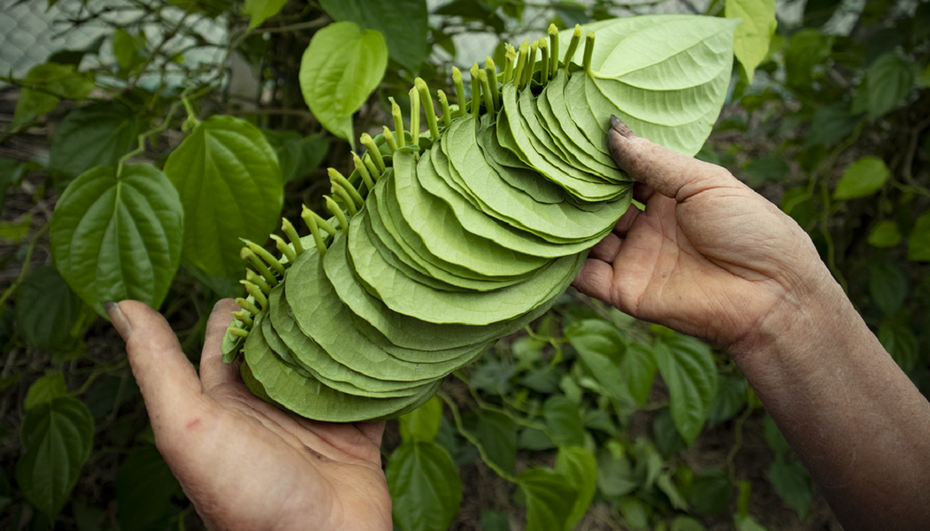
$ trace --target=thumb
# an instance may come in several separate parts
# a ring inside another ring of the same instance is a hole
[[[679,202],[707,189],[721,187],[744,186],[725,169],[719,166],[701,161],[689,156],[676,152],[638,136],[624,123],[612,114],[611,119],[611,128],[608,133],[608,146],[612,156],[619,167],[635,179],[665,196],[674,198]]]
[[[123,301],[119,303],[106,303],[105,308],[118,331],[125,341],[130,366],[141,391],[154,428],[157,433],[178,418],[202,392],[202,386],[193,367],[183,352],[177,338],[164,317],[145,304],[137,301]]]

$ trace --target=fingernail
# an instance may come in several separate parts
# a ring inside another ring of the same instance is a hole
[[[612,129],[622,136],[626,138],[635,138],[636,136],[630,128],[622,121],[614,115],[611,115],[611,125]]]
[[[120,309],[118,303],[112,302],[105,302],[103,306],[109,317],[114,327],[125,342],[127,342],[132,331],[132,327],[127,319]]]

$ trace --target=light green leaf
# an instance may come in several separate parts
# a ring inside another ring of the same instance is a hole
[[[775,0],[725,0],[725,17],[730,18],[742,18],[742,22],[737,27],[734,34],[734,54],[743,66],[751,85],[755,68],[766,58],[772,36],[776,28],[775,7]]]
[[[399,425],[401,437],[404,442],[433,442],[439,429],[442,418],[442,402],[435,396],[418,408],[411,412],[404,415],[399,418]]]
[[[362,30],[353,22],[337,22],[325,27],[314,35],[302,58],[299,74],[300,85],[305,100],[310,109],[324,127],[336,136],[354,142],[352,116],[380,83],[387,65],[387,49],[383,36],[376,30]]]
[[[71,332],[80,317],[82,303],[78,295],[73,292],[54,266],[48,265],[34,270],[26,279],[17,300],[16,311],[17,327],[28,343],[36,348],[46,351],[58,351],[74,344]]]
[[[517,478],[519,487],[525,495],[527,511],[527,522],[526,531],[566,531],[570,529],[569,520],[572,516],[579,493],[565,475],[549,468],[534,468],[522,472]]]
[[[236,279],[241,278],[244,266],[239,256],[242,245],[241,238],[261,243],[278,226],[283,200],[283,183],[274,151],[256,127],[242,119],[216,115],[201,123],[167,159],[165,173],[177,189],[184,208],[184,241],[182,255],[183,261],[209,275]]]
[[[607,321],[591,319],[573,323],[565,332],[566,337],[575,349],[597,381],[616,399],[631,401],[632,397],[629,391],[624,384],[625,379],[621,369],[621,364],[626,350],[626,346],[619,334],[617,328]]]
[[[516,460],[517,444],[517,425],[511,418],[501,412],[486,410],[479,414],[474,434],[481,443],[489,457],[496,465],[509,473],[513,468]]]
[[[914,261],[930,261],[930,211],[922,215],[918,218],[910,235],[908,246],[908,259]]]
[[[868,239],[868,243],[873,246],[879,248],[890,248],[899,244],[902,240],[902,236],[896,222],[891,220],[883,220],[875,226],[869,235]]]
[[[765,527],[760,524],[752,517],[748,515],[741,516],[737,514],[738,515],[734,515],[734,524],[736,528],[736,531],[768,531]]]
[[[632,470],[629,459],[624,455],[618,455],[606,448],[599,448],[597,455],[598,472],[597,479],[597,485],[602,494],[607,497],[616,497],[624,495],[636,489],[639,483]]]
[[[875,156],[863,156],[846,168],[834,191],[833,198],[837,200],[845,200],[869,196],[880,190],[890,176],[890,171],[882,159]]]
[[[427,22],[428,13],[426,0],[394,0],[390,2],[370,2],[363,0],[322,0],[321,5],[325,11],[337,21],[350,21],[358,24],[361,28],[379,31],[383,35],[390,57],[415,74],[430,51],[426,44],[428,27]]]
[[[672,522],[669,531],[706,531],[706,528],[697,520],[693,518],[685,516],[677,516]]]
[[[143,53],[145,49],[144,35],[140,33],[140,37],[135,37],[125,30],[121,28],[115,31],[111,38],[114,56],[122,69],[128,70],[140,64],[143,60]]]
[[[22,242],[28,235],[32,226],[33,213],[28,212],[15,221],[0,221],[0,240],[8,240],[17,243]]]
[[[69,397],[60,397],[48,402],[37,405],[26,413],[20,428],[20,435],[24,450],[16,465],[16,480],[25,498],[53,522],[66,502],[78,479],[81,469],[89,456],[92,447],[94,428],[93,418],[85,405],[79,400]]]
[[[557,457],[555,471],[565,476],[572,488],[577,494],[572,508],[566,520],[565,529],[572,529],[579,522],[586,512],[592,501],[597,485],[598,472],[597,463],[594,456],[583,447],[575,446],[565,446],[560,448]]]
[[[79,73],[74,65],[63,65],[51,63],[35,65],[27,74],[23,81],[23,86],[16,104],[13,119],[9,126],[11,131],[18,131],[38,116],[54,110],[61,98],[66,98],[81,101],[85,99],[94,88],[94,79],[92,74]]]
[[[106,315],[102,304],[107,301],[138,300],[157,308],[164,299],[177,270],[181,254],[181,236],[185,216],[176,190],[162,172],[150,165],[140,164],[123,167],[121,175],[117,176],[115,167],[97,167],[82,174],[67,188],[56,205],[50,232],[51,248],[57,266],[63,277],[79,296],[101,315]]]
[[[708,414],[711,403],[717,392],[717,370],[709,347],[696,339],[680,335],[676,335],[657,342],[653,351],[659,370],[669,389],[671,414],[678,430],[689,445],[693,443],[699,433]]]
[[[27,411],[40,404],[50,403],[53,399],[67,396],[67,390],[63,374],[56,372],[42,377],[37,380],[29,387],[24,402],[24,407]]]
[[[910,91],[914,85],[917,74],[917,67],[908,59],[895,52],[888,52],[878,57],[871,65],[867,73],[868,109],[869,120],[874,120],[893,110]]]
[[[395,525],[402,531],[446,531],[460,507],[462,496],[462,487],[456,467],[449,453],[442,447],[434,443],[406,442],[396,449],[389,458],[385,473],[393,502],[393,516]]]
[[[49,170],[52,175],[57,191],[62,193],[67,185],[79,175],[96,166],[107,166],[116,164],[120,157],[125,154],[137,139],[138,119],[129,107],[117,101],[109,101],[92,104],[75,109],[68,114],[57,129],[53,138],[49,155]]]
[[[800,462],[793,460],[789,461],[778,459],[770,466],[768,477],[777,494],[791,507],[797,512],[799,517],[804,518],[810,513],[810,507],[812,496],[811,480],[808,472]]]
[[[173,506],[172,501],[181,491],[180,485],[165,461],[155,447],[148,446],[136,450],[125,458],[118,468],[116,479],[117,519],[122,529],[153,529],[156,524],[166,524],[171,514],[178,511]]]
[[[288,0],[245,0],[242,9],[243,14],[250,15],[249,30],[259,27],[265,20],[278,14],[286,4]]]
[[[567,398],[558,395],[548,398],[543,407],[543,415],[548,429],[554,441],[560,446],[584,446],[584,428],[583,421],[579,412],[579,406]]]

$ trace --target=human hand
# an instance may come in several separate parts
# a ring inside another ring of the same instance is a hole
[[[129,361],[148,409],[158,448],[209,529],[277,530],[290,529],[391,530],[391,502],[380,462],[380,445],[385,422],[341,424],[319,422],[289,415],[254,397],[239,377],[239,362],[227,365],[222,362],[220,346],[231,312],[239,308],[228,298],[217,303],[208,321],[199,378],[165,319],[142,302],[107,303],[107,312],[126,344]]]
[[[573,284],[579,291],[602,300],[638,318],[665,325],[684,333],[702,338],[735,352],[747,350],[766,333],[764,323],[777,314],[780,327],[786,322],[784,316],[800,308],[826,286],[836,285],[806,233],[787,215],[720,167],[680,154],[636,136],[626,125],[613,117],[608,142],[616,163],[639,182],[634,186],[634,197],[647,206],[644,212],[632,207],[617,223],[613,232],[596,245]]]

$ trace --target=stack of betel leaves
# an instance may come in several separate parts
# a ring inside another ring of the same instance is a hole
[[[620,117],[638,134],[686,154],[698,152],[722,107],[731,75],[733,20],[686,16],[650,16],[599,22],[562,36],[551,26],[548,38],[509,49],[501,73],[489,59],[485,69],[471,68],[471,102],[467,101],[461,74],[453,69],[458,106],[450,105],[443,91],[437,93],[442,115],[437,116],[431,93],[419,78],[410,93],[411,111],[409,131],[393,100],[394,131],[387,127],[375,138],[362,134],[365,156],[353,155],[355,170],[346,178],[331,168],[332,196],[324,196],[330,216],[323,217],[305,208],[302,217],[311,234],[301,238],[287,219],[282,223],[286,239],[274,235],[280,260],[250,241],[241,256],[250,264],[244,284],[249,293],[223,339],[224,360],[230,362],[243,351],[242,375],[250,389],[262,398],[305,417],[339,422],[391,418],[416,408],[434,394],[445,375],[477,359],[500,338],[521,329],[546,312],[574,279],[591,247],[607,234],[631,203],[631,179],[618,170],[606,146],[611,114]],[[422,106],[428,131],[419,131]]]

